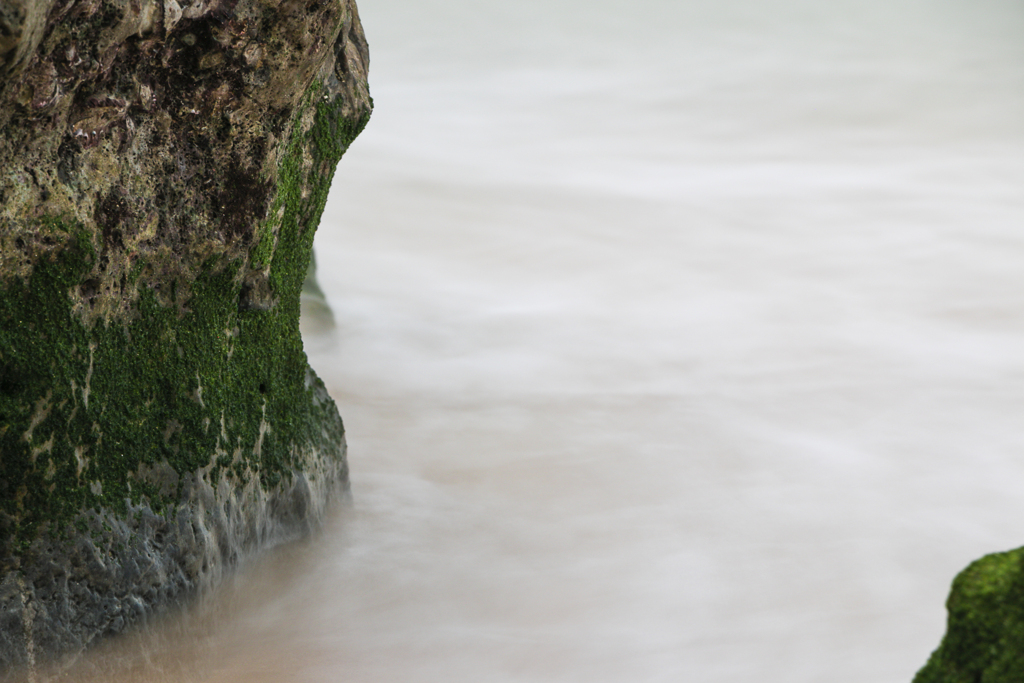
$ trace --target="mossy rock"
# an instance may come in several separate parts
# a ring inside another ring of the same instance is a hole
[[[336,163],[367,122],[372,106],[365,80],[369,56],[352,0],[11,0],[0,14],[0,279],[0,673],[80,651],[96,638],[123,630],[212,584],[244,555],[307,532],[321,522],[327,503],[349,487],[343,426],[336,407],[307,363],[299,330],[300,297],[314,239]]]
[[[947,603],[948,617],[947,631],[940,645],[914,679],[914,683],[1019,683],[1024,677],[1024,548],[988,555],[971,564],[955,578]]]
[[[303,329],[315,334],[329,331],[335,327],[334,315],[325,295],[320,286],[317,278],[315,250],[311,255],[309,267],[303,285],[301,295],[302,325]]]

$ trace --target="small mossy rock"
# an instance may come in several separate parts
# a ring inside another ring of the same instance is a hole
[[[948,617],[947,631],[940,645],[914,679],[914,683],[1018,683],[1024,680],[1024,563],[1024,548],[988,555],[972,563],[955,578],[947,603]]]
[[[331,498],[348,490],[344,429],[334,404],[307,362],[299,330],[300,294],[335,165],[366,123],[372,108],[366,80],[368,52],[353,0],[0,0],[0,674],[79,652],[100,636],[122,631],[211,584],[244,556],[317,527]]]
[[[316,255],[314,251],[311,255],[309,266],[301,294],[301,318],[303,331],[308,331],[312,333],[326,332],[336,327],[333,312],[318,282],[317,277]]]

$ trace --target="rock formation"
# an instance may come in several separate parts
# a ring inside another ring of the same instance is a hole
[[[1024,548],[1012,551],[988,555],[970,565],[955,578],[947,603],[948,617],[947,631],[939,647],[914,679],[914,683],[1018,683],[1024,680]]]
[[[243,555],[305,532],[317,524],[331,495],[348,488],[343,426],[331,399],[308,366],[299,332],[299,302],[311,247],[336,163],[367,121],[372,105],[366,83],[368,52],[353,0],[0,0],[0,672],[80,651],[99,636],[121,631],[210,584]]]

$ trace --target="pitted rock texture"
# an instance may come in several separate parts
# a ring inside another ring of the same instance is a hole
[[[372,107],[366,80],[369,53],[352,0],[0,0],[0,674],[79,652],[100,636],[121,631],[210,584],[242,556],[316,527],[330,498],[348,489],[344,431],[337,409],[306,361],[299,332],[299,301],[314,236],[336,163],[367,121]]]

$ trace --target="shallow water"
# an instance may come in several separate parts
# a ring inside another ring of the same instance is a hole
[[[360,7],[370,44],[375,117],[340,165],[317,245],[321,282],[338,325],[330,332],[307,320],[306,350],[337,401],[348,430],[354,501],[321,537],[251,564],[223,590],[146,637],[111,643],[71,673],[81,681],[111,657],[136,662],[128,680],[251,681],[830,681],[908,682],[941,638],[948,582],[969,560],[1024,543],[1024,351],[1024,8],[1011,1],[707,2],[528,0],[516,3],[362,0]]]

